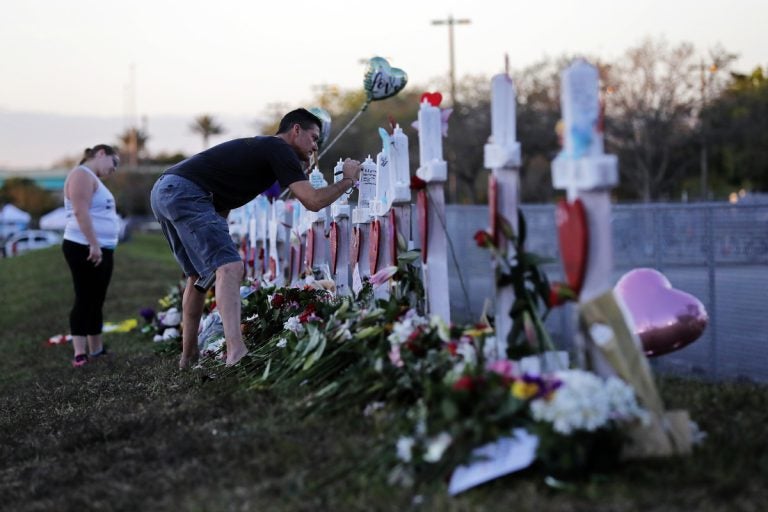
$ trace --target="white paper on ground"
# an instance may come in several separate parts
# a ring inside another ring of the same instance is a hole
[[[448,491],[450,495],[455,495],[468,489],[496,478],[525,468],[533,463],[538,445],[538,437],[521,428],[513,429],[512,436],[508,437],[503,437],[492,443],[487,444],[473,450],[473,458],[482,459],[467,465],[458,466],[454,471],[449,482]]]
[[[355,264],[353,271],[352,280],[352,288],[356,296],[359,294],[363,287],[362,278],[360,272],[359,265]]]

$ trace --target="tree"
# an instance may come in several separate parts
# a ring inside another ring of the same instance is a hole
[[[768,78],[762,68],[758,67],[749,74],[732,73],[730,81],[722,95],[708,105],[703,115],[708,127],[713,169],[724,187],[764,192],[768,191]]]
[[[135,127],[125,129],[120,135],[118,135],[120,154],[122,160],[129,166],[134,167],[138,165],[139,159],[145,158],[146,144],[150,137],[146,131]]]
[[[219,135],[225,132],[223,126],[216,121],[213,116],[207,114],[203,114],[198,116],[194,119],[194,123],[189,126],[192,132],[201,135],[204,149],[209,148],[209,138],[214,135]]]
[[[11,203],[15,205],[19,208],[28,212],[34,218],[38,218],[45,213],[57,207],[58,201],[52,193],[40,187],[32,180],[28,178],[13,177],[7,179],[0,188],[0,204]]]
[[[679,183],[687,168],[695,165],[695,154],[690,149],[696,146],[695,113],[699,98],[694,47],[686,42],[672,48],[664,40],[656,41],[648,39],[638,46],[627,50],[623,58],[605,70],[606,139],[608,150],[618,154],[621,177],[620,191],[626,196],[638,196],[644,201],[661,198]]]

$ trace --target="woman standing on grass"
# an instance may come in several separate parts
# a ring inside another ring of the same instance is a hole
[[[102,338],[102,309],[113,268],[113,253],[118,241],[119,221],[116,211],[114,197],[101,180],[113,174],[119,165],[119,158],[113,146],[101,144],[85,150],[82,162],[68,174],[64,186],[64,202],[67,218],[62,249],[73,278],[75,297],[69,320],[74,349],[73,367],[79,367],[87,363],[90,357],[97,357],[106,353]]]

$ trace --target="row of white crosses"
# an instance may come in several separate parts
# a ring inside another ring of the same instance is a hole
[[[297,201],[276,201],[270,205],[266,198],[260,196],[230,214],[231,233],[248,237],[243,250],[250,277],[278,285],[298,285],[302,275],[311,270],[320,270],[334,280],[338,294],[347,295],[367,277],[382,268],[397,264],[398,238],[411,247],[410,163],[408,149],[408,138],[400,127],[396,125],[392,135],[382,133],[383,145],[374,162],[369,156],[362,164],[357,205],[353,207],[349,202],[350,191],[342,196],[327,209],[317,212],[308,211]],[[328,185],[316,167],[309,175],[310,182],[315,189]],[[342,179],[341,170],[344,162],[339,161],[334,170],[334,181]],[[386,296],[388,289],[383,286],[376,291],[381,296]],[[248,226],[247,233],[240,229],[240,225]]]
[[[563,116],[563,150],[552,163],[553,187],[566,190],[568,204],[581,203],[586,221],[587,244],[586,249],[586,266],[580,286],[579,300],[586,302],[611,289],[612,255],[610,189],[618,183],[617,157],[604,153],[599,94],[599,76],[597,68],[583,60],[578,59],[562,72],[561,101]],[[492,79],[492,136],[485,148],[485,167],[492,171],[489,180],[489,196],[491,231],[495,243],[507,253],[510,258],[514,257],[514,247],[499,228],[499,216],[504,217],[517,233],[517,210],[519,202],[519,170],[521,162],[520,144],[516,141],[515,92],[513,82],[507,74],[499,74]],[[509,312],[515,299],[512,286],[496,286],[496,321],[497,357],[503,357],[507,347],[506,339],[512,327]],[[560,218],[569,210],[558,208],[558,222],[559,230],[566,219]],[[577,344],[584,346],[582,335],[577,334]],[[561,247],[561,252],[565,253],[571,248]]]
[[[363,279],[382,267],[396,264],[397,232],[407,241],[411,240],[410,170],[407,137],[398,126],[392,135],[383,136],[383,146],[375,160],[369,157],[363,162],[357,203],[353,208],[346,193],[330,207],[330,225],[326,227],[326,212],[308,212],[296,201],[276,202],[269,206],[265,199],[257,198],[252,206],[244,207],[250,216],[250,243],[257,277],[264,277],[278,284],[296,284],[301,273],[309,268],[327,268],[340,294],[347,294]],[[584,205],[589,229],[589,256],[581,298],[586,301],[610,288],[611,272],[610,199],[608,190],[617,183],[616,157],[603,153],[602,135],[599,125],[599,80],[596,68],[579,59],[563,72],[562,100],[564,131],[564,149],[553,163],[553,186],[567,190],[568,201],[580,199]],[[422,264],[428,311],[450,322],[444,189],[448,169],[442,156],[441,110],[425,101],[419,107],[419,146],[420,164],[416,174],[428,184],[417,197],[422,251]],[[489,182],[490,222],[495,242],[512,258],[514,247],[499,228],[498,216],[505,218],[516,233],[519,196],[520,143],[516,140],[516,101],[514,84],[506,73],[492,78],[492,136],[485,148],[485,167],[491,171]],[[502,357],[506,350],[506,338],[512,327],[509,312],[514,301],[514,291],[509,286],[496,289],[496,333],[498,356]],[[314,187],[326,186],[321,173],[315,168],[309,178]],[[341,179],[339,162],[334,170],[336,180]],[[267,256],[266,263],[259,260],[262,248]],[[283,269],[287,269],[288,282],[282,283]]]

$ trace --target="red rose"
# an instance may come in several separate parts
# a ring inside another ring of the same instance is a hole
[[[421,190],[425,188],[427,184],[428,183],[424,180],[415,175],[411,176],[410,186],[411,190]]]
[[[571,288],[567,284],[560,282],[553,282],[550,287],[550,292],[548,301],[548,305],[550,308],[562,305],[569,301],[575,300],[576,298],[575,294]]]
[[[453,385],[453,389],[457,391],[470,391],[474,388],[474,384],[473,380],[471,376],[465,375],[458,379]]]
[[[492,246],[493,242],[491,234],[484,230],[479,230],[474,234],[474,239],[479,247],[484,248]]]
[[[275,294],[272,299],[271,304],[272,307],[277,308],[281,307],[285,302],[285,298],[280,294]]]

